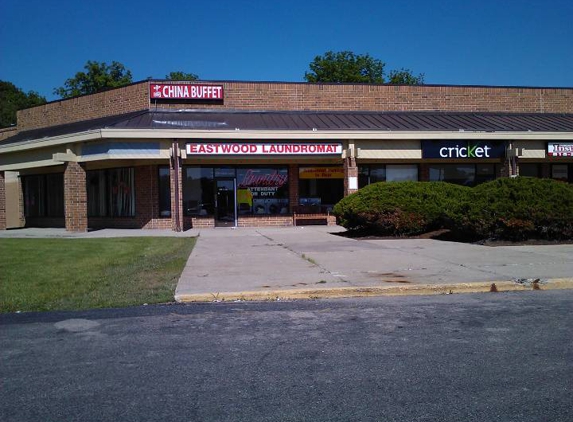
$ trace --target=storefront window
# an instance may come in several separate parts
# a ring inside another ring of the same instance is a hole
[[[476,176],[475,185],[479,184],[493,180],[496,178],[496,164],[476,164]]]
[[[64,180],[62,172],[57,174],[50,174],[46,175],[46,199],[47,217],[64,217]]]
[[[64,182],[62,173],[55,174],[24,176],[23,181],[25,216],[30,217],[64,217]]]
[[[161,217],[171,217],[171,200],[170,177],[170,171],[169,167],[165,166],[161,166],[158,170],[158,174],[159,202],[159,213]]]
[[[389,181],[418,181],[418,166],[414,164],[412,165],[367,165],[359,167],[359,189],[373,183]]]
[[[541,172],[540,171],[540,165],[536,163],[520,163],[519,166],[519,175],[525,177],[533,177],[537,178],[540,177]]]
[[[120,168],[118,169],[87,171],[87,180],[88,216],[93,217],[135,217],[135,211],[134,168]]]
[[[431,165],[429,168],[429,181],[440,181],[469,186],[474,186],[476,181],[476,165],[451,164],[445,164],[441,165]]]
[[[184,214],[188,216],[197,215],[201,216],[214,215],[214,197],[213,168],[209,167],[195,167],[187,166],[183,168],[183,202]],[[231,177],[234,177],[234,171]]]
[[[288,170],[285,166],[275,168],[237,168],[237,203],[239,215],[252,214],[256,215],[267,214],[287,214],[289,209]]]
[[[333,167],[303,167],[299,168],[299,204],[304,210],[300,212],[308,212],[310,213],[331,211],[333,206],[343,198],[344,190],[344,168],[337,166]]]
[[[386,165],[386,181],[418,181],[418,167],[415,163],[414,165]]]
[[[569,168],[568,164],[553,164],[551,168],[551,175],[552,179],[568,182],[566,181],[570,181]]]

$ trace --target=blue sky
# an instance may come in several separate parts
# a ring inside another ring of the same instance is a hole
[[[132,71],[134,80],[165,77],[168,72],[178,70],[195,73],[205,80],[302,81],[309,64],[315,56],[330,50],[336,51],[349,50],[359,54],[367,53],[385,62],[387,70],[405,67],[416,73],[424,73],[427,84],[497,85],[573,87],[573,0],[563,0],[399,1],[334,1],[212,0],[201,1],[53,0],[0,0],[0,79],[9,81],[26,91],[33,90],[53,100],[52,90],[82,69],[87,60],[119,61]]]

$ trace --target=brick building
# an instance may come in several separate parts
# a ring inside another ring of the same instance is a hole
[[[441,180],[472,186],[494,178],[522,175],[573,181],[573,88],[531,88],[447,86],[412,86],[254,82],[199,82],[145,81],[105,92],[57,101],[18,112],[18,127],[0,130],[0,229],[25,226],[64,227],[72,232],[104,227],[187,229],[191,227],[285,225],[315,222],[335,223],[330,211],[337,200],[367,184],[382,181],[415,180]]]

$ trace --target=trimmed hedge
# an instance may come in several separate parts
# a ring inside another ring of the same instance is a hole
[[[549,179],[541,179],[525,177],[517,178],[502,178],[479,185],[472,189],[471,201],[464,213],[456,216],[455,225],[449,228],[463,235],[485,239],[490,238],[512,240],[538,239],[559,240],[573,239],[573,186],[565,183]]]
[[[412,236],[439,229],[449,229],[454,236],[466,240],[490,239],[523,240],[532,238],[556,240],[573,239],[573,186],[553,180],[522,177],[518,178],[502,178],[470,188],[443,182],[408,182],[378,183],[367,186],[340,201],[333,210],[341,225],[352,231],[359,231],[369,234],[389,236]]]
[[[446,221],[459,213],[461,205],[467,203],[470,188],[443,182],[398,182],[386,183],[382,182],[369,185],[343,199],[334,207],[333,212],[338,218],[340,224],[350,230],[360,230],[372,234],[390,236],[401,236],[416,235],[442,228]]]

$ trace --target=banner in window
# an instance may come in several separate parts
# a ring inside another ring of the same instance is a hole
[[[344,171],[343,167],[305,167],[299,169],[299,179],[344,179]]]

